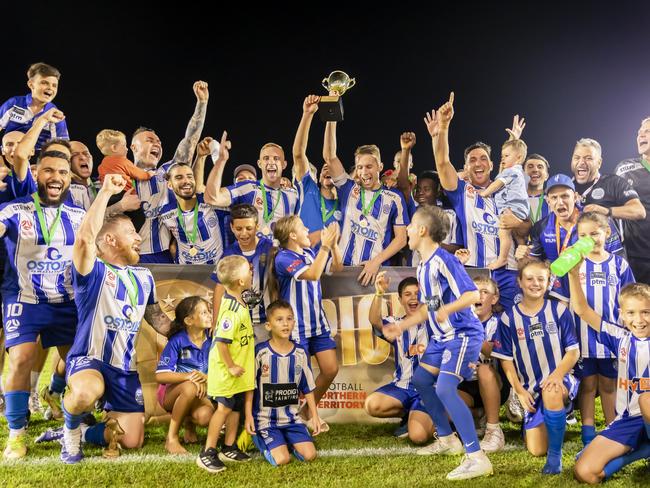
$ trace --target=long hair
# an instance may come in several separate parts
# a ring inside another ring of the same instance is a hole
[[[175,319],[172,321],[168,337],[171,337],[177,333],[186,329],[185,318],[192,315],[197,306],[201,303],[205,303],[209,309],[209,304],[206,300],[199,296],[190,296],[181,300],[175,309]]]
[[[290,233],[294,231],[296,225],[301,218],[296,215],[290,215],[280,219],[275,223],[274,230],[274,240],[277,241],[278,246],[274,245],[269,253],[269,260],[267,270],[266,285],[269,291],[270,300],[274,301],[279,299],[279,285],[275,268],[275,259],[280,249],[286,247],[290,238]]]

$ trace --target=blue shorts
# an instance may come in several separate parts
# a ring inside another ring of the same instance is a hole
[[[497,283],[499,291],[499,302],[505,310],[509,310],[522,299],[522,291],[517,282],[517,270],[509,270],[504,267],[491,271],[491,278]]]
[[[475,371],[469,364],[478,365],[480,352],[483,342],[483,338],[479,336],[465,336],[453,339],[449,341],[441,342],[430,340],[427,348],[420,361],[421,362],[439,369],[443,372],[449,373],[467,380],[471,379]]]
[[[532,429],[537,427],[544,423],[544,409],[541,392],[540,392],[534,403],[535,413],[530,413],[524,409],[523,429],[526,430]],[[572,410],[572,401],[576,398],[579,386],[579,381],[573,374],[566,374],[563,380],[563,384],[566,388],[568,392],[568,402],[571,407],[566,411],[568,412]]]
[[[618,377],[617,364],[617,359],[613,358],[581,358],[577,364],[575,370],[576,375],[581,379],[589,376],[600,375],[608,378],[615,379]]]
[[[213,404],[217,407],[216,403],[217,404],[219,403],[223,405],[231,411],[242,412],[244,407],[245,399],[245,392],[240,393],[236,394],[229,397],[209,397]]]
[[[319,352],[327,350],[336,349],[336,344],[332,337],[330,332],[325,333],[307,338],[301,337],[298,341],[294,341],[306,349],[312,356]]]
[[[144,412],[144,399],[141,385],[138,373],[134,371],[124,371],[97,359],[86,356],[78,356],[67,359],[66,363],[66,383],[72,375],[81,371],[91,369],[97,371],[102,375],[104,382],[104,394],[101,400],[105,402],[104,409],[108,411],[114,411],[124,413],[137,413]]]
[[[375,393],[380,393],[394,398],[402,404],[405,412],[409,412],[417,410],[427,413],[416,390],[399,387],[392,383],[389,383],[375,390]]]
[[[73,302],[57,304],[31,304],[18,302],[14,297],[5,299],[3,304],[4,326],[6,337],[5,349],[24,343],[37,342],[39,334],[43,348],[70,345],[74,342],[74,338],[77,327],[77,309]]]
[[[175,263],[169,250],[165,250],[160,252],[148,254],[141,254],[139,262],[141,264],[171,264]]]
[[[291,446],[304,442],[313,442],[313,440],[305,425],[301,423],[297,423],[279,427],[270,427],[266,429],[257,429],[257,436],[269,451],[273,449],[284,445]]]
[[[647,435],[644,425],[644,421],[641,415],[628,417],[618,418],[598,434],[608,439],[629,447],[636,450],[641,444],[650,440]]]

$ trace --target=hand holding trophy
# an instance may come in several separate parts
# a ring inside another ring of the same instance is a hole
[[[339,71],[333,71],[328,77],[323,79],[322,83],[323,87],[327,90],[330,95],[321,97],[319,104],[320,109],[319,111],[322,122],[327,122],[342,121],[344,112],[341,97],[344,93],[355,85],[355,79],[348,76],[345,72]],[[330,94],[335,92],[335,96]]]

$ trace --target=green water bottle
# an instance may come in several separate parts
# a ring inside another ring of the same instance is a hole
[[[590,237],[582,237],[573,245],[564,250],[555,261],[554,260],[550,267],[551,271],[556,277],[563,277],[575,266],[579,263],[582,258],[592,251],[595,244],[594,240]]]

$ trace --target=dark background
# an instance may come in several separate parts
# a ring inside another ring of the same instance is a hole
[[[308,93],[325,94],[319,82],[337,68],[356,78],[358,84],[344,97],[346,120],[339,127],[339,157],[349,166],[356,145],[372,143],[379,145],[384,161],[390,164],[402,131],[413,130],[419,139],[414,151],[417,171],[433,167],[430,141],[422,120],[425,111],[443,104],[452,89],[456,94],[456,111],[451,134],[452,160],[461,164],[463,147],[479,139],[493,145],[495,162],[515,112],[525,116],[527,124],[523,137],[531,151],[547,156],[554,171],[567,171],[574,142],[581,137],[593,137],[602,144],[605,170],[610,171],[623,158],[636,156],[635,136],[641,119],[650,114],[650,1],[517,4],[453,2],[439,7],[423,7],[396,2],[391,9],[351,8],[351,4],[320,2],[316,8],[270,9],[243,2],[230,6],[184,2],[173,9],[161,8],[159,3],[105,4],[104,8],[84,7],[69,11],[60,5],[25,3],[22,12],[3,7],[4,43],[0,99],[27,92],[25,71],[31,62],[44,61],[58,67],[63,74],[55,103],[65,112],[71,137],[86,143],[95,156],[95,166],[102,160],[94,142],[97,131],[111,127],[130,134],[139,125],[153,126],[163,140],[163,162],[171,157],[195,105],[192,82],[199,79],[209,82],[210,98],[204,134],[217,137],[227,128],[233,144],[228,172],[238,163],[255,163],[260,145],[271,140],[284,146],[289,162],[294,133],[300,118],[302,100]],[[308,154],[320,166],[323,124],[315,117]]]

